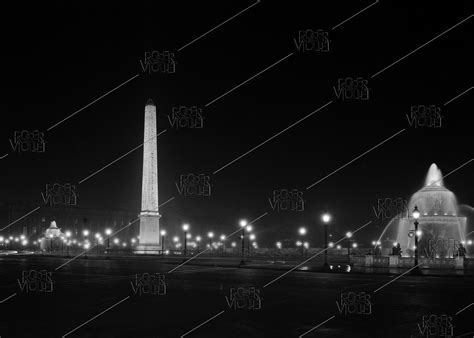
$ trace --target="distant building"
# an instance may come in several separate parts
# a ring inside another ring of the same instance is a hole
[[[4,236],[17,236],[22,234],[31,239],[34,240],[43,235],[53,220],[62,231],[70,230],[73,237],[81,236],[82,230],[87,229],[92,233],[99,232],[103,234],[106,228],[111,228],[114,232],[125,227],[119,234],[120,237],[129,238],[137,236],[139,224],[138,219],[139,211],[121,210],[108,210],[84,209],[68,206],[42,207],[25,217],[24,216],[36,208],[35,206],[19,203],[5,203],[0,206],[0,229],[9,226],[0,233]],[[135,222],[131,225],[126,227],[130,222]]]

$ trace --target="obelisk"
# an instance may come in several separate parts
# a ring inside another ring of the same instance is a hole
[[[142,189],[142,195],[141,212],[139,216],[140,227],[139,230],[139,243],[134,253],[145,254],[158,254],[160,249],[160,241],[159,220],[161,216],[158,211],[158,168],[157,135],[157,127],[156,106],[152,100],[148,99],[145,108],[144,137],[143,152],[143,166]]]

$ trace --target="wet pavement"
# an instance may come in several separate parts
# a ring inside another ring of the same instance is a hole
[[[269,260],[248,263],[245,267],[239,268],[240,259],[203,257],[173,270],[182,263],[182,258],[167,259],[151,258],[78,258],[68,262],[72,258],[25,256],[1,256],[0,261],[0,337],[7,337],[209,337],[300,337],[364,337],[416,337],[426,328],[423,316],[446,314],[451,320],[455,335],[469,337],[474,325],[471,319],[474,309],[474,280],[473,276],[421,276],[350,273],[331,273],[315,272],[310,270],[287,273],[293,262]],[[24,271],[43,270],[52,271],[53,292],[22,292],[17,281]],[[164,272],[166,295],[133,294],[134,274]],[[255,287],[258,291],[260,308],[254,302],[251,309],[229,308],[230,289]]]

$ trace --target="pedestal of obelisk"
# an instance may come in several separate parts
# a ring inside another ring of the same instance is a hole
[[[141,212],[139,216],[140,227],[139,230],[139,243],[135,249],[135,253],[140,254],[159,254],[161,249],[160,242],[159,220],[161,216],[158,211],[158,176],[157,130],[156,106],[150,98],[145,105],[145,122],[143,152],[143,167],[142,190],[142,201]]]

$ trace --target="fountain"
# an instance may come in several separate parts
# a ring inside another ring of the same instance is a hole
[[[421,236],[419,236],[418,251],[420,257],[429,258],[449,258],[455,256],[460,243],[465,241],[466,227],[466,217],[459,216],[459,208],[454,193],[444,187],[443,178],[440,170],[434,162],[429,168],[424,187],[411,196],[408,206],[408,211],[404,217],[399,216],[392,219],[382,233],[381,237],[389,230],[395,230],[396,242],[400,244],[404,256],[412,256],[414,248],[414,237],[408,237],[409,232],[414,229],[414,221],[411,215],[411,211],[417,206],[420,212],[419,225],[419,230],[421,230]]]
[[[64,238],[64,234],[62,233],[60,228],[58,228],[56,223],[57,222],[53,221],[50,223],[50,227],[46,229],[44,236],[40,241],[40,249],[43,251],[53,251],[53,245],[54,243],[54,247],[58,247],[58,245],[63,238]]]

